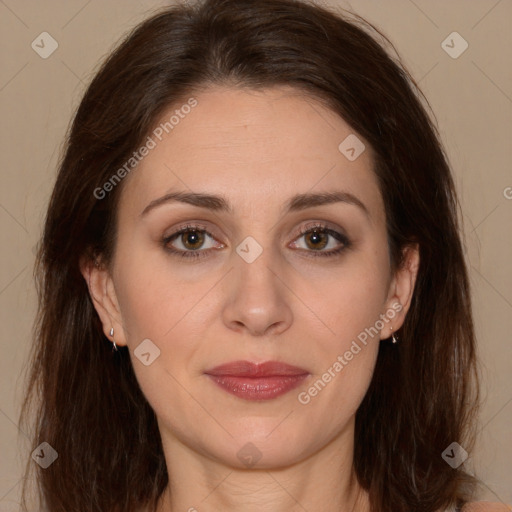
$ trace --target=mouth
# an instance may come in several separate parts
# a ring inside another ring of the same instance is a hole
[[[297,387],[310,375],[308,371],[298,367],[279,362],[270,361],[258,364],[247,361],[235,361],[212,368],[204,373],[223,390],[242,399],[253,401],[271,400],[287,393]]]

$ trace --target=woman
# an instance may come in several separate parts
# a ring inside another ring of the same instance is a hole
[[[371,26],[306,3],[289,0],[208,0],[194,5],[168,8],[140,25],[107,60],[90,85],[77,111],[50,203],[38,260],[40,303],[33,363],[25,407],[39,397],[35,459],[52,453],[53,463],[36,466],[44,511],[292,511],[306,510],[391,512],[502,509],[468,503],[475,498],[476,481],[462,465],[472,447],[478,394],[475,366],[475,346],[467,271],[461,246],[456,195],[447,160],[411,77],[366,30]]]

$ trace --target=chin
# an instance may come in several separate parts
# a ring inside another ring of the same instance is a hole
[[[283,428],[283,425],[279,426],[279,421],[274,420],[260,423],[257,428],[239,428],[237,432],[231,431],[234,437],[226,436],[213,446],[209,446],[211,453],[218,461],[230,466],[241,469],[262,469],[267,470],[286,467],[297,463],[305,459],[319,448],[318,444],[312,437],[311,431],[307,431],[307,436],[301,435],[294,424],[293,431]]]

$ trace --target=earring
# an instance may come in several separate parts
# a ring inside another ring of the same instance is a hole
[[[395,334],[393,332],[391,336],[392,340],[392,343],[395,344],[399,341],[398,340]],[[392,328],[391,329],[392,331]]]
[[[117,346],[114,339],[113,338],[114,332],[114,328],[112,327],[110,331],[110,336],[112,337],[113,347],[113,351],[118,351]]]

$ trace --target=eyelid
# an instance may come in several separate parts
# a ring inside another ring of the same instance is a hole
[[[336,231],[338,232],[343,231],[341,227],[336,226],[329,222],[325,221],[309,221],[299,227],[298,235],[301,235],[305,233],[315,229],[327,231],[328,230]],[[344,234],[343,232],[339,234]]]

